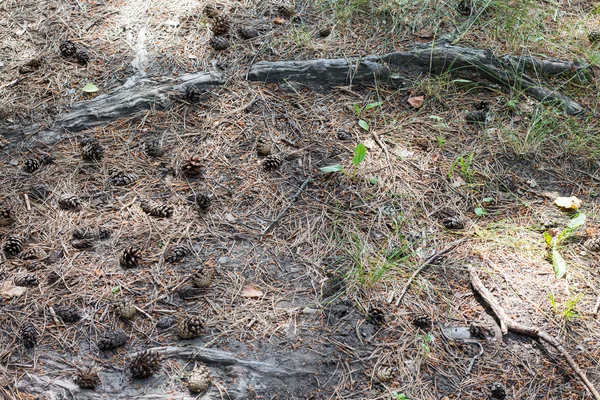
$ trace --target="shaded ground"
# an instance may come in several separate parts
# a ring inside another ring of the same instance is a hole
[[[2,2],[0,28],[4,56],[0,70],[4,130],[34,123],[51,125],[54,116],[85,97],[79,89],[89,81],[106,93],[142,71],[130,62],[148,51],[147,75],[167,75],[214,68],[226,74],[229,83],[197,105],[182,101],[168,111],[156,111],[77,134],[67,133],[50,147],[12,137],[2,153],[2,196],[17,218],[11,226],[1,227],[4,243],[8,234],[23,235],[27,248],[42,248],[53,256],[34,270],[21,258],[3,258],[0,273],[5,283],[31,272],[40,280],[22,295],[0,302],[1,384],[7,398],[189,398],[184,382],[195,361],[176,355],[166,357],[160,373],[146,381],[131,380],[128,354],[147,348],[197,346],[229,352],[239,360],[265,362],[290,375],[260,372],[242,363],[208,363],[215,384],[199,398],[303,398],[390,399],[394,391],[413,399],[453,398],[488,399],[493,382],[502,382],[510,399],[591,398],[569,368],[553,350],[513,333],[501,338],[494,321],[471,291],[465,263],[477,264],[486,285],[516,320],[540,327],[561,338],[594,384],[600,385],[596,337],[598,324],[593,311],[598,294],[597,255],[582,247],[583,240],[597,235],[598,182],[597,165],[597,81],[558,80],[556,86],[588,107],[586,116],[567,118],[559,110],[533,102],[518,93],[464,85],[447,77],[424,79],[405,92],[387,88],[343,88],[326,94],[243,82],[242,77],[252,61],[386,53],[414,41],[427,41],[458,28],[464,44],[518,54],[536,54],[597,62],[599,52],[587,43],[586,31],[597,27],[598,15],[586,1],[570,7],[528,2],[490,3],[486,18],[460,15],[456,3],[413,2],[407,6],[360,2],[296,5],[297,22],[272,23],[280,13],[275,5],[244,3],[224,4],[234,22],[255,25],[263,34],[250,42],[236,39],[231,49],[219,54],[207,48],[210,20],[201,14],[205,3],[76,2]],[[589,223],[561,250],[568,262],[567,278],[555,280],[542,234],[548,227],[565,227],[571,216],[557,211],[551,201],[558,195],[580,197]],[[195,341],[178,341],[172,328],[155,327],[161,316],[199,315],[206,318],[205,335]],[[70,235],[75,228],[88,225],[108,227],[113,235],[90,250],[74,250]],[[394,303],[410,275],[432,254],[461,238],[467,238],[458,248],[418,276],[400,306]],[[255,150],[257,136],[264,136],[286,160],[280,170],[265,171]],[[92,56],[87,68],[59,57],[57,48],[62,39],[72,39]],[[77,139],[81,135],[98,138],[107,151],[101,163],[83,162]],[[464,342],[447,339],[447,327],[468,327],[475,322],[490,328],[489,336]],[[215,282],[206,290],[190,289],[188,278],[196,267],[207,264],[216,266]],[[122,328],[129,338],[125,347],[112,352],[99,352],[97,342],[107,330]],[[103,384],[94,391],[82,391],[72,382],[76,370],[98,368]],[[175,206],[173,217],[161,220],[144,214],[138,203],[144,197]],[[134,243],[144,249],[142,267],[126,271],[117,262],[122,250]],[[115,299],[131,299],[141,311],[131,322],[116,318],[109,304]],[[82,310],[83,320],[71,325],[51,316],[50,307],[69,304]],[[35,350],[24,349],[17,333],[26,321],[35,324],[41,338]],[[25,159],[43,151],[53,155],[55,162],[30,175],[22,170]],[[474,110],[482,100],[490,104],[489,120],[483,125],[466,125],[465,111]],[[107,183],[112,167],[138,174],[138,182],[118,188]],[[185,160],[195,154],[203,161],[203,177],[191,179],[180,174]],[[209,211],[198,213],[185,199],[194,192],[213,196]],[[177,243],[194,249],[183,263],[167,263],[164,258]],[[65,194],[75,194],[83,200],[82,211],[62,211],[56,203]],[[168,151],[159,160],[145,155],[143,142],[157,138]],[[446,230],[439,215],[454,211],[465,224],[464,230]],[[53,192],[45,201],[26,200],[24,194],[41,182]],[[287,213],[263,236],[306,179],[313,179]],[[357,143],[365,143],[368,157],[357,168],[349,161]],[[45,59],[38,70],[22,75],[17,68],[40,54]],[[419,329],[411,321],[424,314],[433,320],[432,329]],[[342,164],[348,172],[324,174],[319,167]],[[406,99],[424,94],[424,106],[413,110]],[[329,38],[315,37],[322,27],[333,27]],[[369,122],[369,132],[357,126],[359,118]],[[248,285],[263,294],[247,297]],[[383,310],[385,322],[378,321],[374,309]],[[488,212],[478,218],[475,208]]]

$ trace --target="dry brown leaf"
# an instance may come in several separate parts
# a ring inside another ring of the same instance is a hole
[[[423,28],[415,33],[417,37],[425,39],[429,39],[433,38],[434,34],[433,33],[430,29],[426,28]]]
[[[280,17],[276,17],[273,19],[273,23],[279,25],[283,25],[285,23],[285,19],[284,19]]]
[[[243,297],[254,298],[259,298],[263,296],[264,294],[262,291],[252,285],[246,285],[243,289],[241,294]]]
[[[417,109],[421,107],[423,102],[424,102],[424,96],[414,96],[416,97],[412,97],[408,98],[407,102],[414,108]]]
[[[5,281],[0,288],[0,297],[7,298],[18,297],[25,293],[26,289],[25,287],[16,286],[10,281]]]

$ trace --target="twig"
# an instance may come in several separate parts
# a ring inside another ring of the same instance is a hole
[[[139,307],[134,305],[134,308],[143,315],[147,318],[151,320],[152,321],[153,319],[154,318],[142,309]]]
[[[431,264],[439,258],[444,255],[450,252],[466,239],[463,238],[455,242],[448,247],[433,255],[424,262],[412,275],[404,287],[395,304],[397,306],[399,306],[403,299],[408,289],[414,280],[427,266]]]
[[[26,194],[24,194],[25,204],[26,202],[26,207],[28,211],[31,211],[31,207],[28,195]]]
[[[548,343],[558,350],[585,385],[596,400],[600,400],[600,395],[592,383],[587,378],[585,374],[563,346],[554,337],[543,331],[537,328],[519,323],[509,318],[502,307],[495,298],[483,284],[473,266],[469,264],[468,268],[471,282],[474,291],[480,295],[491,308],[500,322],[502,333],[505,334],[510,331],[528,336],[536,339],[540,339]]]
[[[596,301],[595,305],[593,309],[592,315],[596,317],[600,308],[600,295],[599,295]]]
[[[304,191],[308,184],[314,181],[314,179],[309,177],[302,184],[296,193],[293,195],[288,204],[270,224],[263,231],[260,235],[259,240],[263,240],[262,239],[266,233],[267,234],[281,219],[289,210],[292,206],[297,200],[302,192]]]

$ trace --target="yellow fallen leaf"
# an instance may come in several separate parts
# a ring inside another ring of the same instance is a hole
[[[556,206],[557,206],[564,209],[571,209],[575,210],[580,208],[582,204],[582,201],[576,197],[574,196],[570,196],[572,197],[560,197],[556,198],[554,202]]]
[[[25,293],[26,289],[25,287],[16,286],[10,281],[5,281],[0,288],[0,297],[7,298],[18,297]]]
[[[245,297],[254,298],[259,298],[263,296],[264,294],[262,291],[252,285],[247,285],[243,288],[241,296]]]

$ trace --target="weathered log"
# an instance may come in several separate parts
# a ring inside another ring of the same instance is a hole
[[[575,63],[563,62],[555,60],[541,60],[534,57],[519,58],[515,57],[499,58],[489,51],[454,45],[447,43],[438,43],[414,46],[411,50],[391,53],[379,56],[375,55],[362,58],[334,59],[323,59],[303,61],[280,61],[274,62],[262,61],[253,65],[248,74],[248,80],[271,83],[296,82],[317,89],[328,89],[333,86],[379,82],[395,84],[401,84],[424,74],[433,74],[437,75],[448,73],[471,80],[484,79],[508,88],[520,90],[541,101],[561,103],[568,115],[580,114],[584,108],[578,103],[556,91],[545,88],[523,72],[522,65],[536,68],[542,72],[547,71],[550,76],[569,71],[582,72],[585,67]]]

